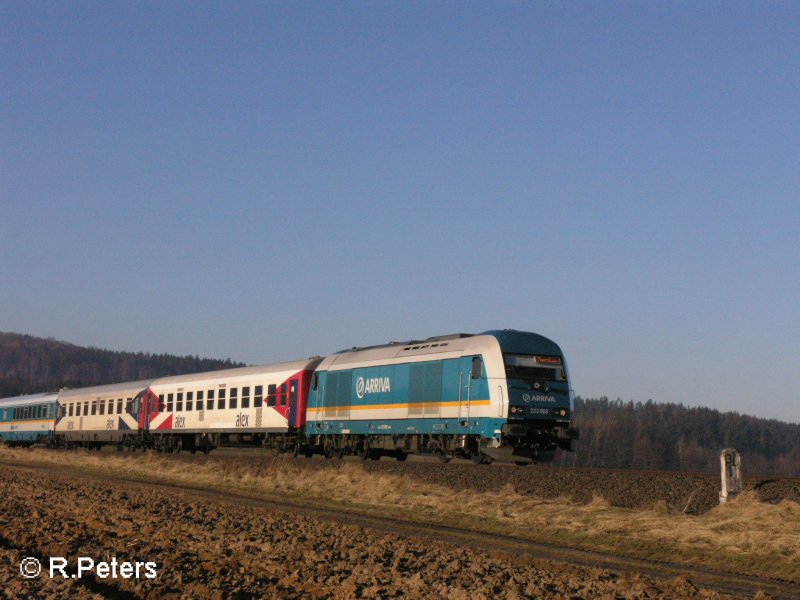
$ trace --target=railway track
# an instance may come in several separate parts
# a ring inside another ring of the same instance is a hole
[[[599,469],[543,466],[518,467],[511,465],[478,465],[465,461],[442,464],[431,457],[411,457],[406,463],[399,463],[392,459],[373,461],[359,461],[364,469],[370,473],[413,477],[424,483],[446,486],[454,490],[491,491],[510,486],[519,494],[550,498],[567,497],[576,502],[587,503],[599,495],[613,506],[627,508],[645,508],[663,504],[669,511],[693,514],[701,514],[717,506],[720,486],[719,474]],[[800,478],[744,476],[744,489],[754,491],[762,501],[777,502],[784,498],[800,502]],[[231,449],[206,457],[178,455],[169,457],[190,464],[197,461],[244,466],[276,460],[260,449]],[[293,459],[308,469],[338,469],[344,463],[358,460],[353,456],[343,460],[327,460],[317,457],[310,460],[303,458]],[[285,456],[279,460],[292,460]]]
[[[513,555],[638,574],[662,580],[687,576],[695,585],[732,595],[751,597],[760,590],[775,598],[800,598],[796,583],[662,561],[646,560],[535,541],[513,536],[490,534],[459,527],[425,523],[404,519],[303,503],[277,496],[252,495],[243,493],[161,481],[146,480],[136,477],[92,472],[73,466],[29,465],[22,466],[2,463],[11,467],[139,488],[159,491],[205,501],[290,513],[343,524],[354,525],[385,533],[470,547],[480,551]]]

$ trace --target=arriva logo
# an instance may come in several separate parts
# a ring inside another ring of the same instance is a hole
[[[361,399],[367,394],[373,393],[390,392],[391,390],[391,383],[389,377],[364,379],[363,377],[358,377],[356,383],[356,392],[359,399]]]
[[[537,395],[531,395],[526,393],[522,395],[523,401],[527,403],[530,402],[542,402],[555,403],[556,401],[555,396]]]

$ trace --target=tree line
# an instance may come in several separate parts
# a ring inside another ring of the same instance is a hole
[[[602,468],[710,472],[720,472],[719,455],[722,449],[732,447],[742,453],[744,474],[788,476],[800,476],[800,425],[700,407],[691,407],[680,404],[611,400],[607,398],[587,399],[575,397],[574,423],[580,430],[580,438],[573,453],[560,452],[556,459],[557,465]]]
[[[75,388],[148,379],[165,376],[217,370],[245,365],[228,360],[221,360],[202,358],[195,356],[179,356],[138,352],[120,352],[88,347],[83,347],[55,340],[13,333],[0,333],[0,398],[40,392],[55,392],[64,387]]]

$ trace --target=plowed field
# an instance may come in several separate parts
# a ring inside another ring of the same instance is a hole
[[[718,507],[716,477],[696,474],[623,472],[411,462],[275,458],[258,451],[204,455],[0,449],[0,597],[142,597],[409,598],[691,598],[752,597],[763,589],[777,598],[800,598],[800,513],[798,480],[745,479],[746,493],[738,501]],[[75,578],[81,556],[96,563],[155,563],[157,576],[121,577],[90,570]],[[29,580],[20,575],[20,563],[27,557],[42,561],[45,571]],[[65,557],[69,576],[48,572],[49,557]]]
[[[366,528],[259,508],[207,501],[165,490],[144,489],[0,466],[2,533],[0,537],[0,588],[8,598],[248,598],[253,596],[276,598],[713,598],[729,597],[696,587],[684,577],[662,582],[646,577],[473,549],[375,531]],[[75,573],[80,556],[99,561],[156,562],[157,578],[105,578],[87,572],[80,578],[49,577],[48,557],[66,557],[70,576]],[[38,558],[45,566],[41,575],[27,580],[19,574],[19,565],[24,557]]]

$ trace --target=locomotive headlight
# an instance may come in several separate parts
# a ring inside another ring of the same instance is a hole
[[[565,417],[567,413],[565,409],[561,409],[559,412],[559,414],[561,417]]]

